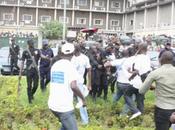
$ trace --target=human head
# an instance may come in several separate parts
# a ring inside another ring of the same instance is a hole
[[[128,57],[129,55],[128,49],[124,49],[122,52],[122,56],[124,57]]]
[[[48,47],[49,42],[48,39],[43,39],[42,44],[43,49],[47,49]]]
[[[12,38],[11,41],[12,44],[15,44],[15,38]]]
[[[165,44],[165,49],[171,49],[171,42],[170,44],[169,42]]]
[[[143,54],[147,52],[147,44],[146,43],[142,43],[138,45],[138,54]]]
[[[71,59],[73,55],[73,53],[75,49],[74,45],[70,43],[67,43],[66,41],[66,43],[62,45],[61,49],[62,57],[69,59]]]
[[[172,64],[173,60],[173,53],[170,51],[164,51],[159,59],[159,61],[161,65],[166,64]]]
[[[30,40],[27,40],[28,47],[30,48],[34,48],[34,40],[32,39],[28,39]]]

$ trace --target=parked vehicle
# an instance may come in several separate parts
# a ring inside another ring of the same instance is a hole
[[[9,68],[11,68],[10,64],[9,51],[9,47],[2,47],[0,50],[0,73],[3,75],[11,75],[11,69]],[[14,75],[18,75],[19,74],[19,70],[14,70],[13,76]],[[18,62],[18,67],[20,67],[21,62],[20,58]],[[20,48],[20,55],[22,55],[23,50],[24,49]],[[25,74],[25,70],[24,68],[23,74]]]

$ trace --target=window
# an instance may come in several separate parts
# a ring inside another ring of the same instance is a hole
[[[64,4],[64,0],[60,0],[60,4]],[[66,4],[68,5],[69,4],[69,0],[66,0]]]
[[[59,22],[64,23],[64,17],[60,16],[59,18]],[[69,18],[67,16],[66,18],[66,22],[68,25],[69,21]]]
[[[24,14],[23,17],[23,21],[28,24],[29,23],[32,21],[32,15]]]
[[[94,19],[94,25],[103,25],[103,20],[101,19]]]
[[[110,25],[113,26],[119,26],[119,20],[111,20],[111,21]]]
[[[98,1],[97,0],[95,1],[94,2],[94,6],[97,7],[104,7],[104,1],[100,1],[102,0]]]
[[[120,8],[120,3],[115,1],[112,1],[111,6],[111,8]]]
[[[51,0],[42,0],[42,3],[51,3]]]
[[[77,24],[81,24],[85,25],[86,23],[86,18],[77,18]]]
[[[82,6],[87,6],[87,0],[77,0],[77,5]]]
[[[13,21],[14,19],[14,14],[12,13],[4,13],[3,16],[3,20],[9,21]]]
[[[51,20],[51,16],[43,16],[45,15],[41,16],[41,22],[50,22]]]

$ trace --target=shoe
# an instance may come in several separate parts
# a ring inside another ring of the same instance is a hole
[[[138,113],[133,114],[130,118],[129,120],[131,120],[141,115],[141,112],[136,112]]]

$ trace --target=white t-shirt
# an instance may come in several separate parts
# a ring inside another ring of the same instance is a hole
[[[138,88],[140,88],[142,84],[141,77],[138,75],[137,75],[130,81],[134,88],[140,89]],[[129,59],[131,63],[131,68],[130,66],[132,72],[132,67],[135,62],[136,56],[133,56],[129,58]],[[135,68],[135,67],[134,66],[134,68]]]
[[[66,112],[71,111],[74,109],[73,102],[73,92],[70,85],[72,81],[74,81],[78,79],[78,75],[76,70],[73,65],[69,60],[67,60],[63,59],[58,61],[52,66],[51,71],[51,76],[50,87],[50,91],[48,103],[49,108],[54,111],[61,112]]]
[[[124,58],[120,59],[117,59],[111,62],[112,67],[113,66],[116,66],[117,70],[118,78],[117,76],[117,81],[121,83],[129,83],[130,84],[129,78],[131,75],[132,74],[128,72],[128,69],[131,67],[132,63],[130,59],[128,58]]]
[[[72,63],[75,67],[78,72],[79,75],[78,80],[77,82],[83,84],[84,82],[84,76],[83,78],[85,71],[85,69],[91,68],[89,60],[89,58],[85,55],[81,53],[79,56],[73,56],[71,60]]]
[[[135,64],[134,68],[138,70],[139,71],[139,75],[141,75],[145,73],[147,73],[147,72],[152,70],[151,67],[151,62],[149,56],[148,56],[144,54],[138,54],[135,58]]]

